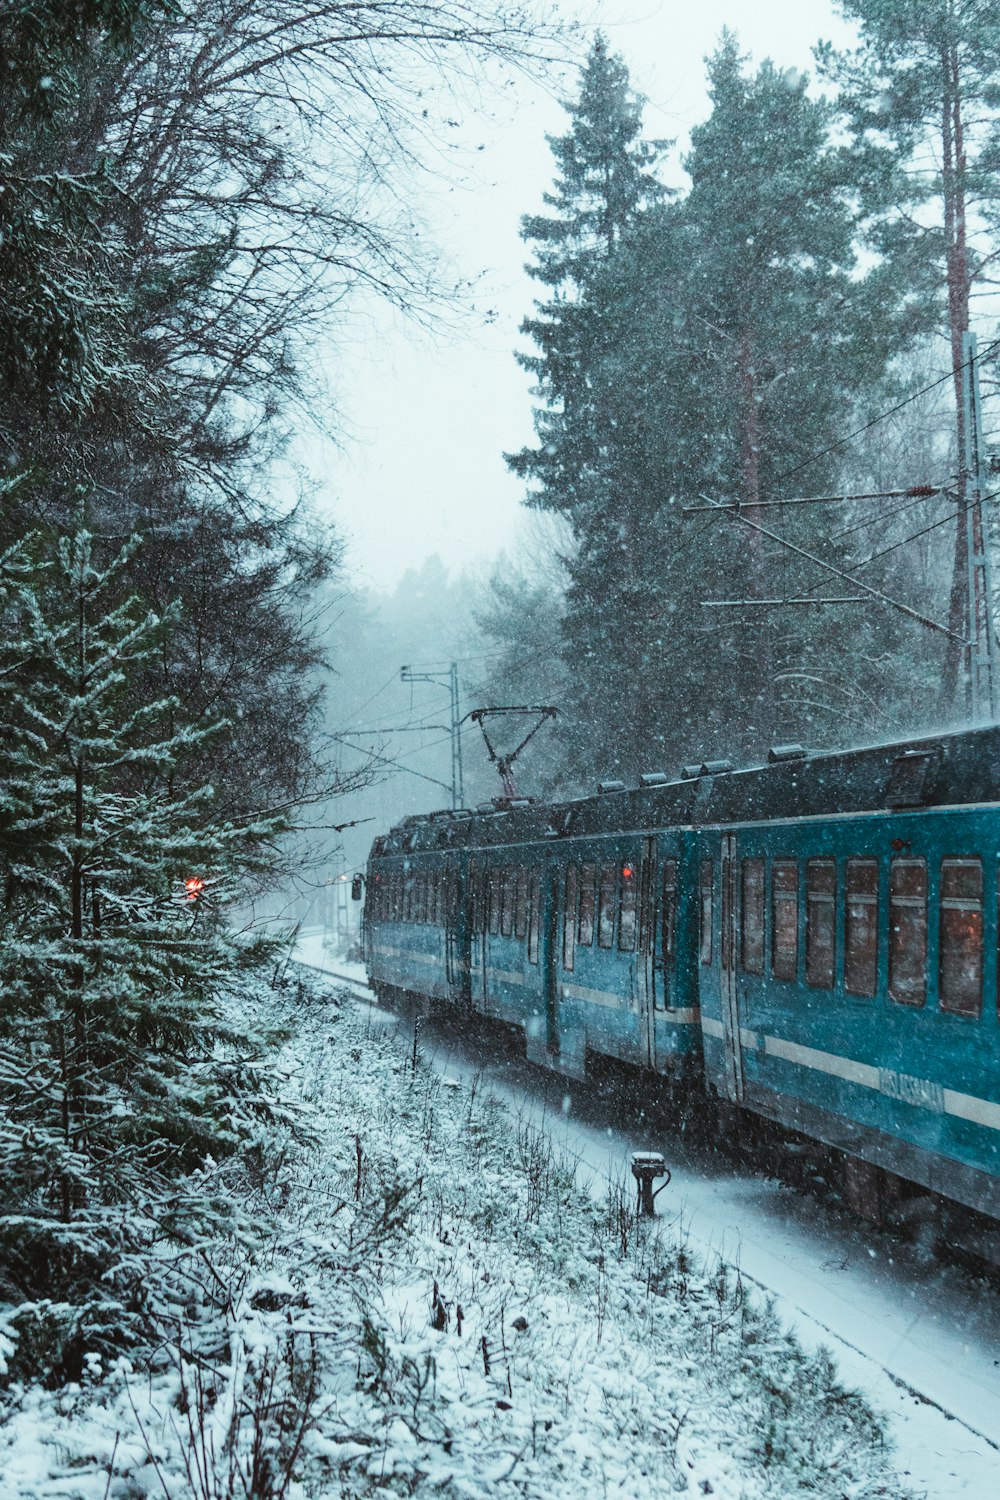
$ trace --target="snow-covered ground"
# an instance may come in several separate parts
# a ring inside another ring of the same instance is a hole
[[[472,1060],[427,1062],[423,1031],[415,1051],[406,1024],[377,1007],[295,982],[278,994],[248,993],[237,998],[287,1026],[291,1034],[275,1064],[291,1127],[309,1125],[310,1140],[278,1135],[248,1168],[244,1208],[258,1230],[243,1248],[230,1240],[193,1246],[189,1297],[182,1315],[144,1355],[108,1368],[92,1357],[82,1383],[56,1391],[10,1386],[0,1398],[0,1495],[9,1500],[135,1500],[152,1495],[199,1500],[297,1500],[394,1494],[449,1500],[654,1500],[673,1494],[729,1500],[783,1500],[800,1493],[826,1500],[909,1500],[922,1492],[899,1477],[868,1404],[840,1380],[827,1357],[798,1343],[740,1273],[699,1254],[669,1226],[636,1222],[631,1181],[602,1181],[555,1145],[542,1109],[512,1117]]]
[[[544,1127],[561,1153],[572,1157],[591,1181],[619,1180],[632,1150],[662,1149],[671,1165],[673,1180],[659,1201],[661,1214],[681,1225],[687,1243],[704,1254],[719,1254],[775,1298],[780,1317],[808,1347],[830,1346],[843,1381],[862,1390],[886,1417],[902,1477],[929,1500],[1000,1497],[1000,1307],[993,1289],[956,1267],[946,1267],[878,1234],[773,1181],[738,1173],[716,1156],[681,1137],[652,1136],[634,1121],[623,1123],[614,1103],[474,1043],[423,1027],[421,1050],[443,1076],[466,1082],[475,1076],[519,1119]],[[305,962],[334,969],[363,985],[365,972],[324,952],[319,934],[306,934],[297,951]]]

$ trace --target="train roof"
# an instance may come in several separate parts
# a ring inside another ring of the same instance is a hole
[[[605,781],[596,795],[557,803],[499,799],[487,809],[436,812],[407,818],[373,844],[372,856],[469,846],[486,846],[646,827],[700,827],[885,810],[956,806],[996,801],[1000,792],[1000,726],[994,725],[888,744],[812,753],[792,744],[772,749],[768,764],[737,768],[722,760],[691,763],[674,779],[657,772],[642,778],[636,787]]]

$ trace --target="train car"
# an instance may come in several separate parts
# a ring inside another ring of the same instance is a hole
[[[633,788],[606,782],[596,796],[550,806],[512,799],[476,813],[442,813],[408,820],[376,842],[368,863],[364,930],[368,968],[375,989],[420,995],[517,1026],[534,1061],[579,1078],[595,1058],[610,1057],[683,1083],[835,1148],[852,1158],[1000,1219],[1000,975],[997,956],[1000,848],[1000,728],[992,727],[901,744],[810,756],[798,747],[776,747],[765,766],[736,770],[722,761],[691,765],[677,779],[653,774]]]

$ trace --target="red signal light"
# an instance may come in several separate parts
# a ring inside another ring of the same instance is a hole
[[[632,865],[626,864],[623,868],[622,874],[624,879],[629,879],[633,877],[634,871]]]
[[[199,877],[190,877],[185,880],[184,884],[187,895],[187,899],[193,901],[198,899],[204,889],[205,885],[204,880]]]

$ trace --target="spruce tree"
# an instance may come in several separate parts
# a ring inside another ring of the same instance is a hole
[[[537,344],[537,354],[517,354],[518,363],[536,378],[538,446],[507,457],[511,468],[530,482],[528,504],[566,514],[575,530],[586,523],[584,517],[609,439],[608,422],[592,387],[592,376],[616,345],[607,268],[646,207],[664,194],[652,171],[659,147],[641,139],[642,101],[632,92],[623,60],[609,53],[605,39],[598,34],[582,73],[579,98],[566,104],[572,125],[565,135],[547,138],[558,168],[554,190],[544,196],[552,214],[525,216],[521,235],[535,251],[528,273],[547,289],[547,297],[536,305],[537,316],[525,318],[521,330]]]
[[[85,1336],[98,1349],[135,1334],[160,1296],[152,1245],[189,1245],[199,1232],[235,1215],[223,1199],[212,1201],[198,1183],[198,1169],[235,1151],[273,1107],[259,1079],[261,1040],[232,1029],[220,1001],[236,976],[262,960],[267,945],[240,943],[227,929],[223,914],[268,841],[281,830],[275,821],[229,827],[213,819],[211,786],[175,788],[176,770],[222,729],[185,725],[176,700],[147,701],[135,692],[141,669],[174,623],[171,612],[158,618],[133,597],[116,604],[116,585],[139,545],[133,541],[106,567],[97,565],[92,535],[81,525],[70,538],[23,544],[5,557],[0,709],[5,731],[0,757],[0,858],[4,899],[0,922],[0,1232],[1,1296],[23,1308],[14,1321],[24,1332],[41,1317],[40,1298],[66,1302],[62,1328],[50,1331],[59,1372],[70,1376]]]
[[[527,504],[565,516],[573,538],[564,555],[567,585],[561,648],[565,666],[564,714],[559,730],[569,775],[589,776],[597,764],[610,773],[622,767],[622,753],[635,754],[652,732],[645,701],[627,689],[648,654],[649,588],[640,541],[645,511],[659,502],[642,480],[642,400],[620,358],[623,319],[634,300],[634,285],[622,275],[628,250],[646,214],[666,196],[653,171],[664,144],[642,139],[642,101],[631,91],[627,69],[598,35],[582,73],[579,97],[566,105],[572,124],[565,135],[548,139],[557,163],[556,184],[545,200],[552,214],[525,217],[521,232],[536,254],[529,271],[550,293],[522,326],[539,351],[518,360],[536,378],[538,446],[507,457],[511,468],[529,482]],[[605,735],[612,722],[620,732]]]

